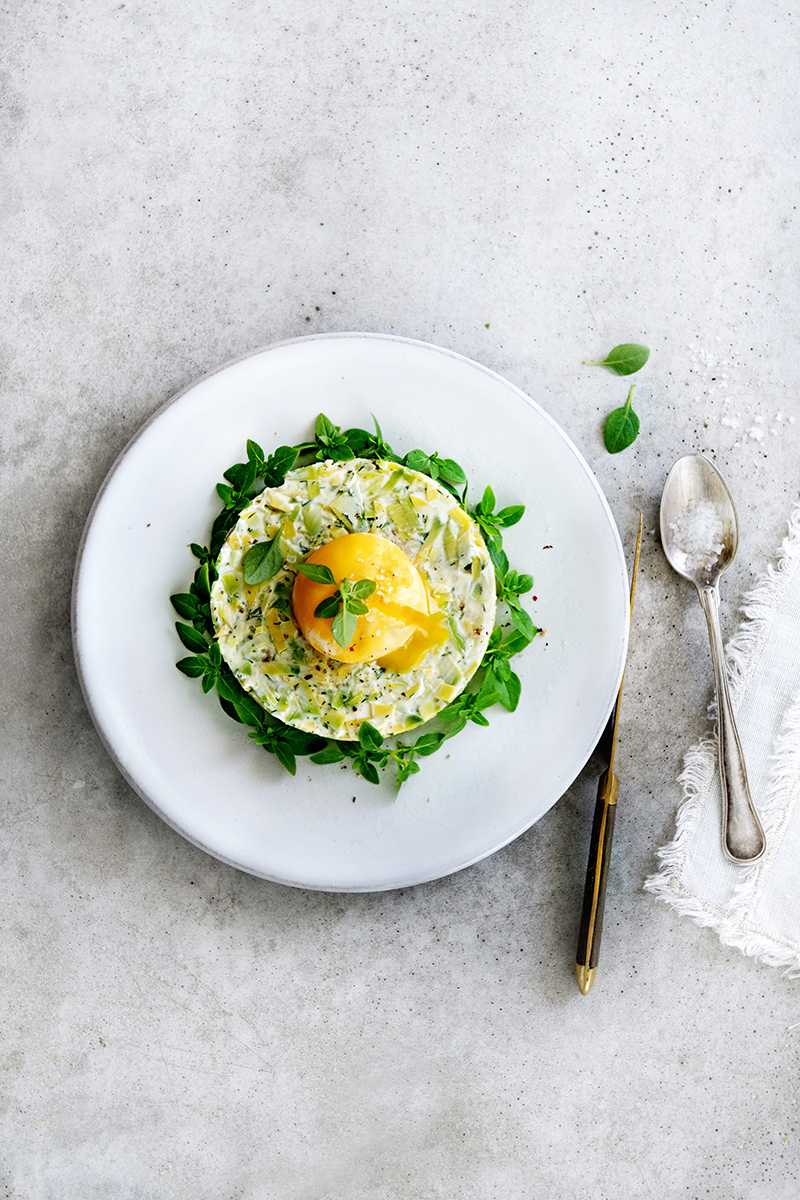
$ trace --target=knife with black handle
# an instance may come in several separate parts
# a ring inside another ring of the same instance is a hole
[[[613,768],[621,698],[624,676],[623,672],[612,720],[612,728],[608,769],[600,776],[592,831],[576,957],[575,974],[579,989],[584,996],[589,992],[595,980],[599,958],[609,868],[619,787],[618,780]],[[641,546],[643,517],[640,516],[630,595],[630,618],[632,613]]]

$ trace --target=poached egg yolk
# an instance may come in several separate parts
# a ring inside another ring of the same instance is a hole
[[[441,615],[437,610],[431,614],[427,589],[417,570],[399,546],[385,538],[374,534],[354,533],[330,541],[308,556],[306,563],[329,567],[336,581],[336,586],[314,583],[298,571],[293,587],[292,602],[295,617],[307,641],[319,652],[334,660],[350,663],[378,661],[379,665],[395,672],[408,671],[417,665],[431,648],[444,642],[448,634]],[[352,583],[365,579],[374,580],[376,589],[365,601],[369,611],[359,617],[353,643],[347,648],[339,646],[332,636],[331,619],[313,615],[319,604],[333,593],[344,577]]]

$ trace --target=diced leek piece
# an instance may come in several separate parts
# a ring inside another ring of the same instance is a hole
[[[457,536],[452,523],[448,521],[444,528],[443,541],[444,551],[448,562],[455,562],[457,558]]]
[[[437,699],[445,701],[445,703],[449,703],[457,693],[458,689],[456,686],[441,683],[437,689],[435,694]]]
[[[304,522],[306,530],[311,537],[316,537],[321,531],[324,525],[325,519],[324,511],[319,504],[309,503],[303,507],[302,512]],[[317,493],[319,488],[317,483]]]
[[[266,618],[266,622],[272,637],[276,649],[278,653],[282,653],[286,648],[286,639],[282,630],[282,621],[280,616],[275,609],[270,609],[267,614]]]
[[[373,702],[372,705],[372,715],[375,717],[384,717],[390,715],[396,707],[392,704]]]
[[[429,531],[415,559],[415,564],[427,559],[432,552],[435,543],[442,529],[442,522],[438,517],[434,517]]]
[[[459,630],[454,616],[451,614],[446,621],[448,631],[453,642],[462,654],[465,649],[466,643],[464,638]]]
[[[294,502],[292,498],[284,494],[278,489],[267,488],[263,494],[266,503],[273,509],[285,512],[291,512],[294,506]]]
[[[472,561],[472,578],[474,582],[477,581],[480,575],[482,567],[481,559],[477,556],[473,556]]]
[[[298,686],[298,696],[300,703],[300,711],[303,715],[320,716],[320,709],[313,693],[305,681],[301,681]]]
[[[431,479],[426,482],[426,487],[427,501],[430,503],[436,500],[440,494],[435,484]]]
[[[408,497],[400,497],[387,506],[387,513],[402,532],[411,534],[419,530],[420,521],[415,509]]]
[[[417,511],[423,511],[427,506],[427,499],[410,493],[409,498],[412,504]]]
[[[439,706],[432,699],[422,704],[419,709],[419,715],[422,717],[423,721],[427,721],[433,718],[439,710]]]
[[[284,676],[290,674],[290,668],[285,664],[278,662],[269,662],[263,664],[261,669],[267,676]]]
[[[240,577],[236,574],[230,573],[222,576],[222,582],[226,592],[229,597],[233,597],[238,592],[241,585]]]
[[[338,517],[350,532],[354,532],[355,525],[358,521],[358,517],[342,508],[340,505],[330,502],[328,506],[330,510]]]
[[[341,713],[334,711],[326,713],[326,722],[336,733],[340,732],[345,724],[345,718]]]
[[[451,509],[449,514],[450,518],[456,522],[463,530],[468,531],[471,524],[470,519],[460,506],[454,505]]]
[[[457,554],[459,561],[469,558],[470,569],[471,567],[471,561],[472,539],[468,530],[461,533],[458,539],[457,546]]]
[[[444,656],[441,660],[440,667],[440,675],[444,683],[452,685],[456,685],[462,680],[462,674],[452,658],[448,656]]]

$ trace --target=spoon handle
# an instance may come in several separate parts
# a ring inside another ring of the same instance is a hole
[[[749,863],[758,860],[763,855],[766,845],[764,832],[752,801],[742,747],[732,709],[726,675],[719,617],[719,595],[716,585],[698,588],[699,598],[706,617],[709,633],[716,688],[718,713],[719,762],[721,782],[723,825],[723,851],[729,860],[739,863]]]

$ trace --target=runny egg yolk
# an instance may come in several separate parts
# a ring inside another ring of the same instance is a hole
[[[447,631],[439,611],[431,613],[427,589],[417,570],[403,551],[393,542],[375,534],[355,533],[332,540],[308,556],[306,563],[329,567],[338,585],[345,577],[352,583],[364,579],[374,580],[376,589],[365,601],[369,612],[358,617],[357,628],[352,644],[344,649],[333,638],[330,618],[314,617],[319,604],[336,590],[336,586],[314,583],[298,571],[292,593],[292,602],[295,618],[308,642],[321,653],[337,661],[352,663],[376,661],[386,669],[402,673],[415,667],[430,649],[446,641]]]

